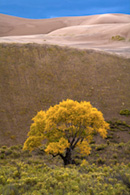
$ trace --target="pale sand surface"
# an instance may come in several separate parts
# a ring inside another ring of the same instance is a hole
[[[11,43],[30,43],[47,44],[51,44],[76,48],[81,49],[93,49],[112,53],[124,56],[125,57],[130,58],[130,15],[118,14],[108,14],[88,16],[78,17],[67,17],[61,18],[45,19],[35,20],[19,18],[0,14],[0,42]],[[114,41],[110,38],[117,35],[120,35],[126,39],[123,41]]]

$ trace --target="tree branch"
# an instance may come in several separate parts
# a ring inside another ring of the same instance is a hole
[[[72,149],[74,149],[76,145],[79,141],[81,138],[79,136],[72,147]]]
[[[60,154],[55,154],[55,155],[51,153],[50,154],[54,157],[55,157],[59,155]]]
[[[70,146],[72,147],[72,146],[75,141],[76,136],[75,134],[71,142]]]

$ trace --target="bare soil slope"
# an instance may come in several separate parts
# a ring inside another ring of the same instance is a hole
[[[93,51],[94,50],[81,50],[64,48],[56,46],[33,44],[0,44],[0,123],[0,144],[3,145],[7,144],[8,145],[22,143],[24,142],[31,123],[31,118],[36,115],[37,111],[44,110],[57,103],[68,98],[79,101],[90,101],[92,105],[102,111],[106,120],[120,120],[125,121],[130,125],[130,116],[126,117],[119,114],[120,110],[125,109],[130,109],[130,59],[127,59],[112,55]]]

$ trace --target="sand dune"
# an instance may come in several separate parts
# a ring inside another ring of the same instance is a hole
[[[50,33],[49,34],[49,35],[54,36],[76,36],[83,35],[89,39],[92,38],[96,39],[100,39],[102,40],[103,38],[107,39],[105,38],[111,39],[112,36],[117,35],[119,34],[127,39],[129,39],[130,37],[130,24],[126,23],[122,24],[122,23],[120,24],[105,24],[87,25],[81,25],[69,27],[64,28],[56,30]]]
[[[90,16],[74,17],[53,18],[51,19],[27,19],[10,16],[2,14],[0,14],[0,36],[20,35],[24,35],[41,34],[45,34],[64,27],[80,25],[88,25],[97,24],[124,23],[130,23],[130,15],[118,14],[107,14]]]
[[[48,19],[27,19],[9,16],[0,14],[0,42],[7,42],[30,43],[49,44],[55,44],[65,46],[73,47],[81,49],[92,49],[101,50],[113,53],[121,54],[126,57],[130,57],[130,15],[120,14],[108,14],[88,16],[76,17],[67,17]],[[124,38],[124,41],[114,41],[110,38],[117,35],[119,35]]]
[[[130,21],[130,17],[129,15],[119,14],[101,14],[103,15],[98,15],[89,19],[89,21],[86,21],[82,23],[82,25],[85,24],[102,24],[117,23],[129,23]]]

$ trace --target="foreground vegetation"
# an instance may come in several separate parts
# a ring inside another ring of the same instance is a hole
[[[22,150],[22,146],[20,145],[9,147],[4,146],[0,148],[0,194],[3,195],[60,195],[64,194],[65,195],[87,195],[85,194],[92,195],[130,195],[130,164],[129,160],[130,152],[130,142],[126,143],[121,143],[117,144],[111,143],[108,145],[100,145],[92,144],[93,154],[88,157],[80,155],[77,159],[77,166],[71,165],[63,168],[62,161],[59,157],[54,158],[45,154],[43,148],[38,149],[32,153]],[[77,155],[75,152],[75,158]],[[102,155],[104,156],[102,159]]]

